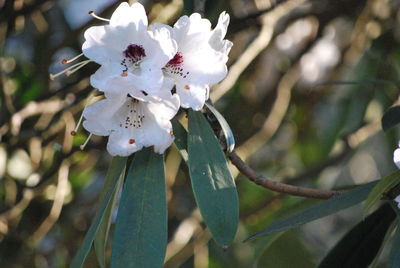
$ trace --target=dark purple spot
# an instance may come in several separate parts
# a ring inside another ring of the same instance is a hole
[[[183,57],[181,53],[179,52],[177,53],[176,53],[174,57],[166,64],[173,67],[177,67],[183,64]]]
[[[146,56],[145,50],[141,45],[131,44],[123,51],[125,57],[133,60],[134,61],[138,61],[142,59]]]

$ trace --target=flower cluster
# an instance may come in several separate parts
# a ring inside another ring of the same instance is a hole
[[[109,23],[107,25],[90,27],[84,34],[85,41],[82,47],[83,55],[90,59],[74,65],[76,70],[92,60],[102,66],[90,78],[91,85],[104,93],[105,98],[85,108],[83,114],[84,119],[83,127],[92,134],[109,137],[107,148],[111,155],[127,156],[145,147],[154,146],[154,152],[162,153],[170,146],[174,138],[170,120],[174,117],[180,107],[200,110],[208,98],[210,85],[217,83],[227,75],[226,63],[232,43],[224,39],[229,22],[229,15],[224,12],[220,14],[217,26],[212,30],[210,21],[195,13],[190,16],[183,16],[172,27],[157,22],[149,26],[143,5],[136,3],[131,6],[124,1],[114,12],[109,20],[101,18]]]

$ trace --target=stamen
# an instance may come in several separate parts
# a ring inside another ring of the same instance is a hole
[[[66,76],[69,76],[77,71],[86,65],[90,62],[92,61],[90,60],[86,60],[88,61],[82,61],[81,64],[77,65],[76,68],[70,69],[66,72]]]
[[[50,74],[50,79],[53,80],[57,77],[65,73],[66,75],[67,76],[68,76],[75,72],[84,66],[88,64],[92,60],[86,60],[81,62],[80,62],[73,65],[58,73],[54,74]]]
[[[71,130],[71,136],[76,136],[77,134],[77,132],[82,122],[83,118],[83,113],[81,113],[81,115],[75,128],[72,132]],[[87,104],[86,102],[85,109],[87,105]],[[91,96],[90,97],[91,99]]]
[[[83,56],[83,53],[80,54],[72,58],[67,60],[68,59],[63,59],[61,62],[61,64],[67,64],[72,62],[76,60],[82,56]]]
[[[103,18],[97,15],[97,13],[96,15],[94,11],[89,11],[88,14],[97,19],[100,20],[108,22],[111,20],[104,18]]]
[[[80,149],[83,150],[84,150],[84,149],[89,141],[93,134],[91,132],[88,137],[84,143],[85,144],[80,145]]]
[[[71,136],[76,136],[84,117],[82,112],[78,121],[78,122],[73,130],[70,132]],[[95,95],[95,91],[92,91],[89,96],[86,100],[86,102],[84,108],[85,109],[89,104]]]

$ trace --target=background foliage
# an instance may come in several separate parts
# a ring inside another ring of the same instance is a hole
[[[237,142],[236,152],[254,168],[274,180],[311,187],[329,189],[364,183],[387,176],[395,170],[391,157],[399,136],[397,127],[391,128],[398,112],[384,120],[387,133],[382,132],[381,119],[385,110],[398,103],[400,62],[399,2],[395,0],[280,0],[272,1],[252,0],[205,0],[204,14],[214,23],[224,9],[232,16],[227,38],[234,42],[229,61],[230,70],[227,78],[212,90],[211,99],[230,124]],[[0,4],[0,64],[1,68],[0,145],[0,267],[66,267],[76,252],[96,212],[98,197],[103,186],[110,159],[105,150],[105,138],[93,137],[82,152],[79,147],[88,135],[82,129],[74,139],[69,133],[74,127],[92,89],[87,78],[99,67],[92,63],[74,75],[50,81],[48,73],[62,70],[61,60],[79,54],[83,31],[95,23],[87,13],[91,9],[107,18],[119,2],[110,1],[2,0]],[[204,227],[195,203],[188,177],[189,173],[175,146],[165,154],[168,209],[168,242],[165,267],[293,267],[315,267],[347,231],[358,234],[375,226],[377,237],[385,238],[383,246],[374,262],[374,267],[386,267],[391,243],[400,244],[399,233],[393,238],[394,229],[390,227],[385,237],[390,215],[377,224],[375,219],[388,207],[377,209],[372,203],[364,225],[356,225],[365,216],[362,208],[357,206],[289,231],[243,243],[243,240],[277,219],[313,205],[318,201],[274,193],[254,184],[232,167],[238,188],[240,204],[240,223],[234,244],[225,250],[218,246]],[[182,14],[190,14],[202,1],[142,1],[152,21],[172,23]],[[86,267],[98,267],[92,251]]]

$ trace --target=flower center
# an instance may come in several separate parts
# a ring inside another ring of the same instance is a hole
[[[172,75],[177,75],[183,78],[186,78],[189,73],[184,70],[183,65],[184,60],[183,55],[179,52],[177,52],[174,57],[170,60],[164,68],[164,71]]]
[[[123,55],[126,57],[122,60],[121,65],[124,66],[123,73],[126,73],[132,66],[135,70],[139,65],[139,62],[144,58],[146,57],[145,49],[140,45],[135,44],[131,44],[123,51]]]
[[[136,62],[142,60],[146,55],[145,50],[141,45],[131,44],[123,51],[123,52],[126,58]]]
[[[137,129],[142,127],[142,123],[145,117],[144,112],[142,108],[143,108],[139,100],[132,98],[132,101],[127,103],[128,113],[125,119],[124,124],[120,124],[120,127],[125,126],[123,127],[127,129],[132,127],[136,129]]]
[[[177,52],[173,58],[167,63],[167,66],[176,67],[178,67],[182,65],[183,61],[183,57],[181,53],[179,52]]]

